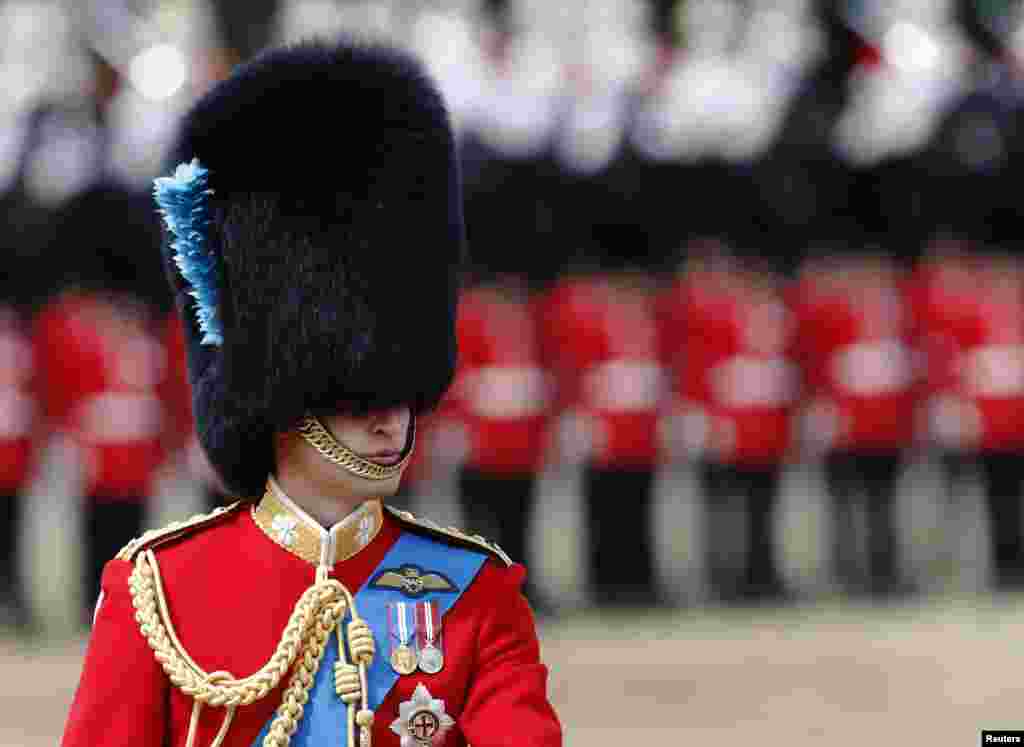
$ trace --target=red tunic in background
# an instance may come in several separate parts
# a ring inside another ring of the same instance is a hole
[[[29,479],[33,452],[33,438],[40,413],[36,397],[37,376],[35,351],[29,327],[18,312],[8,307],[0,306],[0,493],[12,494],[22,490]]]
[[[165,367],[163,346],[147,327],[144,319],[129,308],[95,296],[65,295],[53,303],[38,319],[39,354],[43,373],[45,408],[53,426],[68,433],[79,448],[83,461],[86,494],[107,500],[138,500],[147,496],[164,453],[161,439],[165,413],[156,391]]]
[[[913,439],[916,398],[915,367],[910,346],[911,323],[902,287],[895,282],[882,279],[872,282],[861,281],[854,285],[841,276],[836,283],[825,279],[816,284],[806,281],[799,286],[800,295],[796,301],[799,329],[799,354],[807,396],[807,427],[816,443],[828,450],[889,451],[909,446]]]
[[[506,297],[493,289],[479,288],[464,294],[460,302],[457,320],[459,364],[451,394],[452,407],[466,427],[469,444],[468,465],[490,473],[533,473],[539,469],[544,455],[550,400],[548,375],[541,364],[534,305],[529,301]]]
[[[413,452],[401,476],[401,484],[403,488],[414,492],[421,486],[433,480],[438,466],[446,462],[450,462],[456,458],[452,455],[453,445],[444,439],[451,433],[450,423],[453,419],[450,404],[446,396],[434,410],[416,415],[416,440]]]
[[[576,410],[588,424],[591,460],[596,466],[647,468],[655,466],[659,457],[657,426],[664,391],[653,303],[647,294],[639,290],[622,288],[598,278],[566,279],[554,288],[545,303],[545,351],[557,381],[559,410]]]
[[[176,312],[171,312],[165,320],[162,328],[164,348],[166,352],[166,374],[160,382],[158,390],[166,407],[167,423],[165,430],[165,439],[170,449],[180,449],[195,437],[195,427],[192,408],[192,394],[188,374],[186,344],[183,326]]]
[[[681,422],[689,432],[684,436],[690,446],[723,462],[756,465],[781,461],[790,446],[791,414],[798,392],[798,373],[790,358],[796,325],[779,294],[756,292],[717,273],[701,271],[683,277],[658,300],[663,359],[670,362],[674,400],[672,422]]]
[[[187,364],[187,349],[183,326],[176,312],[171,312],[163,323],[162,335],[167,361],[166,372],[157,391],[165,405],[167,418],[164,436],[166,449],[171,453],[183,449],[189,475],[203,484],[217,490],[223,490],[220,479],[198,441],[192,407],[192,393]]]
[[[1024,305],[1020,280],[1009,275],[1000,278],[997,270],[993,269],[978,281],[972,316],[961,325],[956,360],[953,368],[956,375],[956,391],[964,405],[961,415],[976,447],[983,451],[1016,451],[1024,448]]]
[[[961,385],[959,368],[965,346],[969,344],[977,313],[979,289],[974,276],[965,263],[959,261],[941,260],[923,265],[913,273],[908,294],[913,312],[913,343],[921,359],[920,388],[922,415],[920,424],[926,438],[940,447],[959,449],[974,447],[977,434],[969,403],[965,400]]]

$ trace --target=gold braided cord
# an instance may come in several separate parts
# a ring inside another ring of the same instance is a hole
[[[262,743],[263,747],[287,747],[304,713],[304,708],[309,698],[308,694],[326,649],[327,640],[332,630],[336,628],[345,612],[346,601],[342,599],[324,609],[314,619],[312,634],[303,646],[303,655],[293,673],[271,726]],[[351,712],[351,706],[347,706],[347,711]]]
[[[228,706],[226,714],[221,726],[210,747],[221,747],[236,713],[236,706]],[[194,743],[199,720],[199,716],[203,705],[201,701],[195,700],[193,706],[186,742],[186,747],[194,747]],[[209,674],[210,681],[221,679],[234,679],[230,672],[219,671]]]
[[[357,702],[361,696],[361,686],[358,668],[357,666],[339,661],[335,665],[335,686],[336,692],[345,704]]]
[[[340,624],[349,608],[353,618],[349,626],[349,645],[359,681],[359,693],[351,683],[343,699],[347,706],[349,726],[349,747],[354,747],[354,722],[362,726],[360,740],[363,747],[368,747],[373,714],[368,708],[366,674],[374,653],[373,637],[368,625],[358,616],[352,595],[339,581],[328,578],[329,568],[318,568],[315,583],[304,592],[296,604],[274,654],[255,674],[239,679],[226,672],[207,673],[190,657],[178,638],[171,619],[155,555],[149,549],[138,555],[130,580],[130,590],[140,630],[173,684],[195,700],[190,723],[187,747],[192,747],[202,705],[228,708],[226,717],[211,747],[219,747],[225,738],[237,707],[260,700],[276,687],[298,657],[298,661],[262,747],[287,747],[302,717],[309,693],[332,631],[338,630],[340,658],[345,657]],[[362,710],[355,714],[356,700],[361,700]]]
[[[412,430],[411,442],[401,460],[393,465],[381,465],[360,456],[339,442],[315,415],[306,415],[297,427],[297,431],[319,454],[332,463],[350,473],[369,480],[379,481],[391,479],[401,474],[411,457],[415,441],[415,420],[412,421]]]
[[[248,677],[219,682],[213,680],[191,659],[178,639],[171,623],[156,561],[151,550],[140,555],[130,580],[133,603],[141,630],[173,684],[190,696],[212,706],[248,705],[262,698],[279,683],[296,658],[301,644],[308,635],[317,611],[342,595],[338,581],[330,581],[310,587],[297,602],[276,651],[261,669]]]

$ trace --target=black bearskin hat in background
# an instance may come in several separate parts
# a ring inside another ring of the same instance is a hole
[[[168,227],[163,254],[189,342],[189,369],[199,439],[229,489],[243,496],[257,497],[273,467],[273,432],[290,429],[305,413],[361,412],[408,403],[417,413],[435,406],[451,382],[456,356],[454,317],[465,233],[454,143],[442,98],[416,62],[395,49],[344,42],[312,42],[266,52],[241,68],[199,100],[183,121],[171,162],[206,171],[202,204],[175,205],[160,195],[174,179],[187,194],[189,168],[179,167],[173,179],[158,180],[156,194]],[[181,270],[182,237],[192,257],[191,273]],[[188,232],[195,215],[206,216],[197,234]],[[199,325],[214,306],[215,327]]]
[[[54,217],[53,236],[53,249],[60,253],[63,277],[55,278],[60,287],[70,287],[83,291],[115,294],[143,302],[156,312],[166,313],[170,306],[169,294],[155,249],[160,245],[160,224],[150,208],[148,194],[113,181],[100,181],[73,195],[59,209]]]

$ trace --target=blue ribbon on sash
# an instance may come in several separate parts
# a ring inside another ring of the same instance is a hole
[[[456,592],[434,592],[417,597],[416,601],[436,600],[442,618],[475,578],[486,559],[484,553],[449,545],[404,531],[399,538],[354,597],[357,610],[373,631],[377,650],[367,674],[369,708],[377,709],[400,677],[389,665],[389,635],[386,606],[389,602],[410,600],[397,589],[369,588],[368,584],[383,569],[412,565],[444,574],[457,588]],[[347,737],[346,707],[334,689],[334,665],[339,659],[337,634],[331,634],[296,732],[291,739],[291,747],[318,747],[329,744],[345,744]],[[259,747],[268,733],[273,719],[272,715],[252,746]],[[346,625],[352,619],[349,611],[341,624]]]

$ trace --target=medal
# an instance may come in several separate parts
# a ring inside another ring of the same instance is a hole
[[[397,602],[388,605],[388,612],[390,635],[392,646],[390,661],[393,670],[400,675],[408,675],[415,671],[417,664],[417,656],[410,644],[411,636],[408,623],[406,602]]]
[[[433,674],[440,672],[444,664],[442,652],[433,645],[429,645],[420,652],[419,663],[419,667],[424,673]]]
[[[440,648],[439,627],[439,616],[437,612],[437,605],[435,601],[417,603],[416,608],[418,631],[422,636],[422,642],[419,655],[419,669],[427,674],[435,674],[441,671],[444,665],[444,657]]]
[[[415,654],[409,646],[405,645],[400,645],[393,649],[391,654],[390,661],[393,668],[399,675],[408,675],[415,671],[417,663]]]

